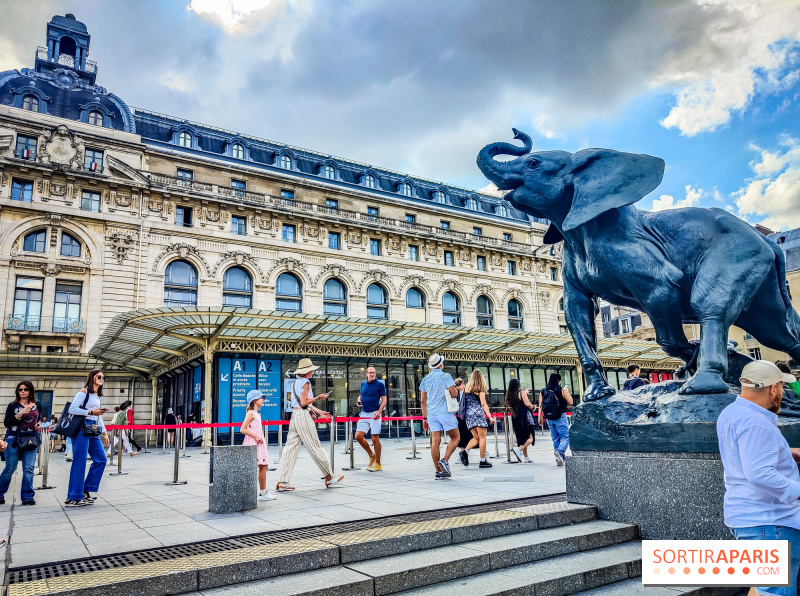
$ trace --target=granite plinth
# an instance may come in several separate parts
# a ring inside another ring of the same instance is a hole
[[[595,505],[600,518],[640,525],[642,539],[701,539],[706,540],[733,539],[724,523],[723,500],[725,492],[722,463],[718,453],[661,453],[639,452],[573,451],[573,455],[566,458],[566,489],[568,502]]]
[[[682,396],[677,392],[685,381],[665,381],[644,386],[632,391],[619,391],[613,396],[583,403],[574,410],[570,430],[570,445],[573,450],[595,450],[667,453],[719,453],[716,430],[716,422],[722,410],[735,400],[740,388],[732,385],[727,393]],[[800,421],[795,410],[786,402],[779,417],[779,427],[791,446],[800,446]]]
[[[230,513],[246,511],[257,508],[258,500],[257,448],[253,445],[223,446],[211,447],[211,474],[212,482],[209,487],[209,513]]]

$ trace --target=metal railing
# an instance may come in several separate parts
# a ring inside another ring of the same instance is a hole
[[[97,73],[97,64],[95,61],[84,59],[83,66],[76,64],[76,60],[74,56],[67,54],[59,54],[56,60],[54,56],[50,56],[48,48],[40,46],[37,49],[37,59],[50,62],[91,73]]]
[[[212,185],[208,183],[196,181],[191,179],[169,176],[164,174],[150,173],[149,176],[152,184],[157,186],[202,192],[212,192]]]
[[[49,328],[52,332],[61,333],[84,333],[84,321],[80,318],[53,317],[52,319],[47,319],[37,315],[18,315],[12,314],[8,316],[8,322],[7,329],[19,331],[40,331]]]

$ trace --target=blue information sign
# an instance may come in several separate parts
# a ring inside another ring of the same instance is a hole
[[[257,360],[250,358],[237,358],[232,360],[231,387],[231,410],[232,422],[242,422],[244,419],[247,405],[246,396],[249,391],[256,388],[257,384]]]
[[[260,359],[258,362],[258,389],[265,395],[264,404],[261,411],[261,416],[262,420],[279,420],[281,416],[281,369],[280,360],[270,359]]]
[[[254,356],[230,357],[219,357],[217,371],[218,418],[219,422],[240,422],[244,420],[247,405],[246,396],[250,390],[258,389],[265,395],[264,404],[260,412],[262,420],[280,420],[282,387],[281,374],[281,363],[279,359]],[[200,384],[202,393],[202,381]],[[197,390],[197,382],[194,389]]]
[[[199,366],[194,368],[193,385],[193,402],[200,402],[202,398],[202,367]]]

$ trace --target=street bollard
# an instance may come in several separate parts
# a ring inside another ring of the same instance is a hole
[[[348,452],[350,456],[350,463],[349,467],[344,467],[341,469],[345,471],[354,470],[360,470],[360,468],[355,467],[354,462],[354,441],[353,424],[351,420],[346,421],[346,438],[345,442],[348,447]]]
[[[179,441],[179,436],[176,436],[176,442],[174,453],[174,480],[171,482],[165,483],[165,485],[170,486],[184,485],[187,484],[187,481],[179,481],[179,463],[180,453],[179,444],[177,441]],[[179,431],[184,429],[176,429],[176,435],[179,435]]]
[[[422,459],[417,456],[416,436],[415,431],[414,421],[412,420],[410,421],[411,437],[411,441],[412,449],[411,456],[406,458],[410,460],[415,459]]]
[[[47,484],[48,479],[49,459],[49,434],[45,429],[41,429],[41,440],[40,451],[42,451],[42,460],[40,465],[40,469],[42,477],[42,485],[35,490],[52,489],[56,487]]]
[[[498,419],[495,417],[493,417],[494,423],[494,434],[495,452],[495,456],[490,456],[489,459],[496,459],[500,458],[499,448],[498,429]]]
[[[123,437],[124,429],[117,429],[119,441],[118,449],[117,454],[117,472],[109,473],[109,476],[127,475],[127,472],[122,472],[122,456],[124,444],[123,441]],[[113,451],[114,447],[113,440],[113,434],[112,432],[111,448],[112,458],[113,456]]]

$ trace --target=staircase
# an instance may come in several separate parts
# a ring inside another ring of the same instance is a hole
[[[579,594],[602,596],[633,595],[736,595],[742,589],[644,588],[641,584],[641,547],[636,526],[597,519],[595,507],[544,499],[522,506],[515,502],[458,509],[243,537],[123,555],[91,560],[84,568],[80,561],[27,570],[13,570],[8,578],[8,596],[44,594],[94,595],[99,594],[130,594],[259,595],[381,596],[390,594],[437,596],[523,595],[532,596]]]

